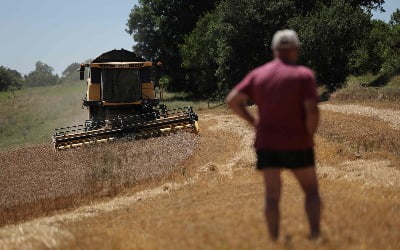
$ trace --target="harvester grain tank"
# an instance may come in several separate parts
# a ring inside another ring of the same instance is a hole
[[[80,70],[80,79],[84,81],[86,68],[90,68],[87,80],[87,92],[82,105],[88,108],[88,120],[83,124],[56,129],[53,139],[55,149],[59,150],[121,139],[139,139],[162,135],[181,130],[188,130],[198,134],[197,116],[191,107],[186,107],[170,110],[164,105],[160,101],[156,96],[155,85],[152,79],[153,63],[146,60],[132,52],[122,49],[107,52],[101,55],[88,64],[81,64]]]

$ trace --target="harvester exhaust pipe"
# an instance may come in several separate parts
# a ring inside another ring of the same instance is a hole
[[[84,80],[85,78],[85,69],[86,65],[85,64],[81,64],[79,69],[78,70],[80,74],[80,80]]]

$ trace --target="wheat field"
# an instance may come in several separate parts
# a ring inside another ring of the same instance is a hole
[[[322,119],[316,140],[317,167],[324,204],[322,223],[323,236],[317,241],[307,241],[308,229],[303,208],[303,196],[290,172],[284,171],[283,183],[281,237],[277,243],[269,242],[262,213],[264,192],[261,175],[253,168],[255,157],[251,146],[254,134],[252,129],[224,108],[199,112],[201,135],[183,134],[137,142],[124,142],[58,153],[51,152],[48,145],[33,146],[1,151],[0,156],[2,160],[1,193],[8,195],[1,198],[3,225],[0,229],[0,248],[9,249],[355,249],[400,249],[400,193],[400,129],[394,125],[400,118],[395,116],[391,122],[373,114],[374,108],[389,117],[399,111],[378,106],[370,107],[371,114],[362,106],[348,107],[335,103],[321,105]],[[17,209],[3,209],[13,206]]]
[[[37,146],[23,146],[16,149],[0,151],[0,168],[2,172],[0,179],[1,196],[0,201],[1,214],[0,225],[14,222],[40,215],[48,214],[55,210],[72,207],[103,197],[112,197],[121,192],[128,187],[166,177],[172,173],[182,170],[181,164],[191,156],[197,148],[198,140],[192,133],[179,133],[163,138],[152,138],[145,141],[138,141],[111,143],[104,145],[98,145],[77,150],[55,151],[49,143]]]

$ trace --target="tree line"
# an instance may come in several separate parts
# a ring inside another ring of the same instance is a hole
[[[133,38],[136,43],[132,49],[149,60],[163,61],[165,78],[169,80],[168,88],[171,90],[191,92],[194,96],[206,97],[225,93],[241,80],[250,70],[272,59],[273,55],[270,49],[272,36],[278,29],[290,28],[297,31],[302,43],[300,63],[309,66],[315,71],[319,83],[331,91],[341,87],[349,74],[379,74],[388,76],[399,73],[400,57],[400,9],[394,12],[389,23],[372,19],[371,10],[383,10],[383,0],[250,0],[206,0],[200,1],[140,0],[133,8],[129,16],[126,30]]]
[[[79,63],[72,63],[63,71],[61,76],[53,73],[54,69],[50,66],[38,60],[35,65],[35,69],[26,75],[22,75],[19,71],[3,66],[0,66],[0,91],[3,91],[19,89],[24,86],[32,87],[54,85],[58,84],[71,82],[79,80],[79,74],[76,72],[80,65]]]

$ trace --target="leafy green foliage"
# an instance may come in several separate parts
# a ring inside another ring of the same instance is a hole
[[[53,74],[53,68],[46,64],[42,62],[38,61],[35,65],[35,70],[31,72],[27,75],[23,77],[18,71],[7,68],[3,66],[0,66],[0,91],[6,91],[10,89],[19,89],[23,86],[32,87],[42,86],[53,85],[61,83],[70,83],[75,82],[79,80],[79,74],[77,71],[80,65],[79,63],[72,63],[63,71],[61,79],[55,74]]]
[[[372,85],[385,85],[393,75],[400,73],[400,10],[396,10],[392,15],[390,22],[386,23],[382,21],[372,20],[369,27],[369,31],[367,35],[361,39],[362,41],[361,45],[354,52],[351,58],[350,63],[351,73],[358,75],[369,73],[379,75],[376,80],[369,83]]]
[[[215,55],[217,54],[218,46],[215,41],[215,40],[220,34],[217,28],[219,26],[217,13],[209,13],[200,19],[195,29],[191,34],[186,36],[184,44],[180,47],[183,60],[182,66],[186,69],[187,75],[190,79],[191,85],[191,92],[200,95],[206,95],[212,93],[216,90],[216,84],[218,81],[215,73],[216,73],[218,67]]]
[[[272,36],[277,30],[287,27],[291,27],[298,31],[303,44],[301,63],[309,66],[316,71],[318,80],[332,90],[343,84],[349,72],[348,61],[353,50],[359,46],[359,39],[366,33],[370,18],[359,5],[366,4],[366,1],[353,1],[349,4],[345,1],[268,1],[246,0],[230,0],[221,2],[213,12],[200,19],[195,29],[185,37],[185,42],[181,47],[183,65],[191,75],[193,90],[198,95],[208,96],[213,92],[226,92],[244,76],[251,69],[273,58],[269,49]],[[376,1],[370,8],[377,8],[380,2]]]
[[[298,31],[300,39],[302,42],[302,52],[301,61],[315,70],[318,82],[326,85],[329,90],[333,90],[343,84],[349,72],[348,61],[349,63],[349,56],[359,45],[360,37],[363,37],[366,32],[366,28],[369,24],[370,16],[364,12],[360,7],[353,7],[345,1],[340,0],[332,1],[331,5],[321,5],[313,12],[305,16],[299,16],[289,20],[290,27]]]
[[[385,50],[387,46],[388,40],[389,26],[382,21],[372,20],[370,26],[369,24],[370,32],[366,36],[361,45],[354,51],[352,56],[350,60],[350,67],[353,74],[363,74],[368,73],[377,74],[380,70],[382,65],[385,60],[383,55]]]
[[[21,75],[18,71],[10,69],[6,67],[2,66],[0,66],[0,91],[6,91],[10,89],[18,89],[21,87],[23,79]]]
[[[345,1],[354,7],[359,6],[364,8],[368,10],[369,11],[373,9],[376,10],[383,10],[383,8],[382,6],[385,2],[385,0],[347,0],[349,1]]]
[[[223,94],[244,77],[248,71],[271,59],[270,42],[274,33],[279,29],[292,28],[299,32],[304,45],[302,53],[302,63],[312,67],[316,72],[319,82],[326,85],[328,89],[332,90],[342,85],[349,73],[365,71],[366,67],[371,71],[380,71],[386,59],[380,48],[372,48],[377,40],[364,41],[369,35],[375,38],[385,31],[371,23],[371,10],[382,10],[383,0],[272,0],[268,1],[256,0],[229,0],[197,1],[139,0],[139,5],[132,9],[127,25],[127,32],[131,34],[136,42],[134,50],[148,59],[164,61],[165,69],[164,73],[170,76],[169,90],[188,91],[194,95],[203,97]],[[370,61],[375,55],[378,60]],[[369,34],[373,28],[375,33]],[[366,48],[360,49],[364,43]]]
[[[392,15],[389,23],[390,29],[388,33],[388,41],[386,49],[384,53],[385,62],[382,64],[381,73],[391,76],[396,74],[400,74],[400,11],[398,8]]]
[[[55,84],[59,83],[59,79],[58,75],[54,75],[53,72],[53,68],[50,66],[40,61],[38,61],[35,65],[35,70],[31,72],[26,76],[25,77],[25,84],[28,86],[38,86],[55,85]]]
[[[292,1],[231,0],[229,1],[222,1],[213,12],[200,19],[195,29],[185,38],[185,42],[181,47],[181,52],[184,59],[183,66],[190,72],[193,86],[191,90],[198,94],[207,96],[216,91],[225,91],[233,86],[249,71],[253,68],[262,64],[266,61],[272,58],[271,52],[265,48],[270,47],[270,42],[274,33],[282,27],[284,27],[287,19],[295,14],[295,9]]]
[[[182,62],[178,47],[183,41],[184,35],[190,32],[194,27],[200,16],[214,7],[216,0],[191,1],[177,0],[173,1],[167,0],[139,0],[139,5],[135,6],[130,13],[127,25],[128,27],[126,31],[131,34],[137,43],[133,46],[134,51],[149,60],[160,60],[164,63],[165,69],[165,73],[171,76],[172,80],[171,84],[169,84],[169,88],[175,90],[189,88],[185,80],[183,70],[181,66]]]
[[[330,5],[336,0],[294,0],[296,9],[298,9],[302,15],[309,14],[307,13],[312,12],[318,9],[319,5]],[[361,7],[364,9],[368,12],[372,10],[382,10],[382,5],[383,5],[385,1],[383,0],[347,0],[346,3],[347,3],[353,7]]]

